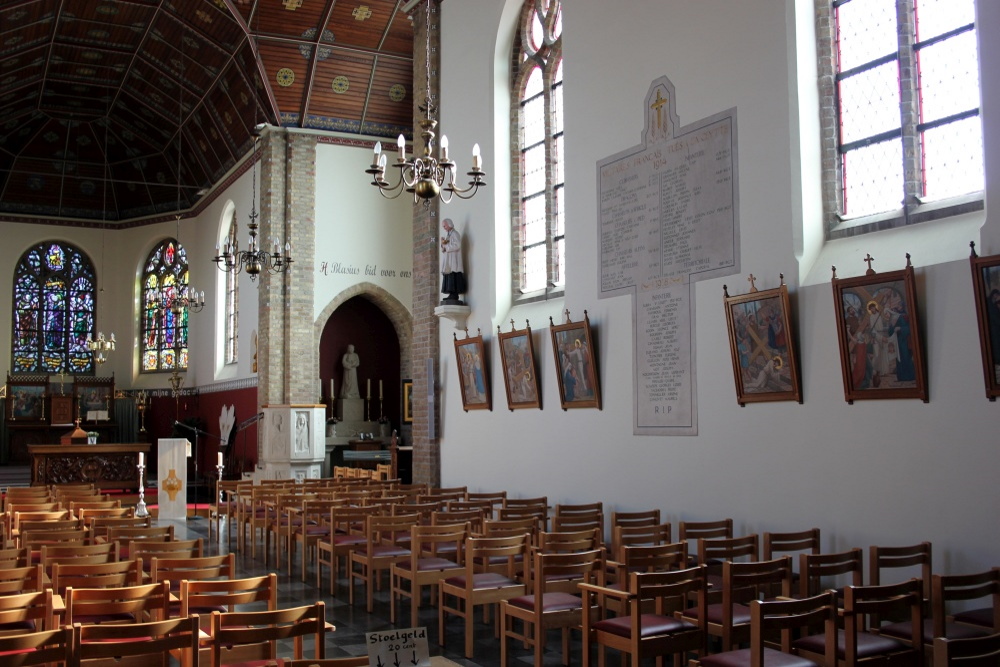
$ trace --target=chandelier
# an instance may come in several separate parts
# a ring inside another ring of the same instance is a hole
[[[217,255],[212,259],[221,271],[237,274],[245,271],[254,283],[261,272],[275,274],[287,272],[294,261],[290,254],[290,244],[286,242],[283,249],[277,237],[272,238],[272,251],[262,249],[258,236],[259,230],[256,188],[256,171],[258,144],[261,133],[267,124],[258,122],[258,100],[254,89],[254,106],[253,149],[251,153],[252,167],[252,187],[251,210],[248,217],[249,242],[246,250],[239,250],[237,236],[237,225],[234,219],[228,236],[221,250],[216,246]],[[258,29],[254,34],[253,48],[257,60],[259,61],[259,47],[256,36],[259,32],[259,12],[257,18]],[[255,74],[254,83],[258,80]]]
[[[115,334],[111,333],[109,338],[105,338],[104,332],[99,332],[95,340],[89,333],[86,341],[87,349],[93,353],[95,362],[100,365],[107,361],[107,354],[114,351],[116,348]]]
[[[427,0],[425,11],[425,104],[418,108],[425,113],[425,118],[419,121],[424,147],[421,155],[415,154],[408,159],[406,155],[404,135],[400,134],[397,141],[398,156],[392,166],[399,171],[398,180],[392,187],[385,178],[387,157],[382,151],[381,141],[375,143],[372,165],[364,172],[373,176],[371,185],[376,186],[383,197],[391,199],[398,197],[404,189],[413,194],[414,204],[422,198],[426,202],[440,196],[441,200],[448,204],[455,195],[462,199],[471,199],[481,186],[486,186],[479,144],[473,145],[471,170],[467,174],[471,179],[465,189],[456,184],[457,164],[448,157],[448,141],[446,136],[441,136],[439,157],[433,156],[435,132],[437,121],[433,118],[437,110],[431,91],[430,72],[431,49],[430,44],[430,5],[433,0]]]

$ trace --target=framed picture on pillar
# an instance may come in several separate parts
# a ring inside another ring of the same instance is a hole
[[[515,321],[511,320],[512,330],[504,334],[498,325],[497,331],[506,391],[509,410],[528,408],[542,408],[535,362],[531,329],[526,321],[526,329],[519,330],[513,329]]]
[[[412,379],[402,379],[401,384],[402,424],[412,424],[413,418],[413,383]]]
[[[781,273],[779,288],[765,290],[757,290],[752,273],[748,279],[751,288],[747,294],[730,296],[724,284],[724,301],[734,372],[738,405],[742,407],[751,402],[786,401],[802,402],[791,321],[788,291]]]
[[[565,312],[567,323],[556,326],[550,317],[550,329],[558,381],[559,392],[562,409],[579,408],[593,408],[601,409],[601,395],[591,328],[587,311],[584,311],[584,321],[575,322],[569,321],[569,310]]]
[[[849,403],[861,399],[917,398],[927,403],[928,394],[916,296],[914,272],[907,252],[905,269],[877,274],[870,266],[874,259],[869,255],[863,260],[869,264],[865,275],[846,279],[838,278],[834,266],[832,282],[840,348],[845,399]]]
[[[990,401],[995,401],[1000,394],[1000,255],[980,257],[976,254],[974,241],[972,242],[970,259],[975,295],[975,301],[980,337],[986,394]]]
[[[457,334],[453,334],[457,361],[457,368],[462,397],[464,411],[475,410],[492,410],[490,383],[483,339],[480,330],[476,337],[470,337],[466,328],[466,337],[461,340],[457,339]]]

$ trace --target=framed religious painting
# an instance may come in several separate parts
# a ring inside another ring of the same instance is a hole
[[[791,325],[789,297],[783,274],[779,274],[780,287],[764,290],[757,290],[754,277],[749,275],[750,289],[748,293],[732,297],[724,284],[724,301],[738,404],[742,407],[748,403],[778,401],[791,401],[802,402],[800,379],[798,373],[793,331]]]
[[[8,375],[6,405],[6,418],[12,421],[25,422],[39,422],[46,419],[46,407],[45,403],[48,381],[45,376],[27,376],[20,378]]]
[[[114,378],[77,378],[74,383],[74,395],[78,411],[78,416],[85,422],[107,421],[114,418]]]
[[[971,252],[970,257],[981,346],[986,394],[990,401],[995,401],[1000,394],[1000,255],[980,257],[976,254],[974,242],[970,242]]]
[[[413,383],[412,379],[403,379],[401,382],[401,390],[402,420],[402,424],[412,424],[413,418]]]
[[[507,333],[501,332],[499,325],[497,330],[508,405],[510,410],[529,408],[541,408],[541,398],[536,370],[533,342],[530,325],[526,320],[526,329],[519,330],[513,329],[515,321],[511,320],[512,330]]]
[[[832,279],[845,397],[848,403],[862,399],[911,398],[929,401],[913,269],[907,252],[905,269],[878,274],[870,267],[874,259],[869,254],[865,259],[869,267],[863,276],[839,279],[834,266]]]
[[[484,409],[492,410],[490,385],[484,345],[481,332],[477,330],[477,337],[470,337],[466,328],[466,337],[462,340],[457,340],[457,335],[453,334],[463,406],[464,411]]]
[[[569,311],[566,312],[567,323],[555,326],[550,316],[550,330],[557,375],[561,407],[565,410],[572,408],[594,408],[601,409],[601,395],[596,364],[596,357],[588,314],[584,310],[584,320],[579,322],[569,322]]]

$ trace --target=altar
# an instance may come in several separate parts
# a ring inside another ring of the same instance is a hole
[[[147,443],[130,443],[126,444],[60,444],[28,445],[31,461],[31,482],[32,486],[41,485],[86,482],[103,489],[138,489],[139,483],[137,466],[139,453],[147,457],[151,446]]]

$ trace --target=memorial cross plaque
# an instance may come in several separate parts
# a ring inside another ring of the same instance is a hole
[[[690,284],[702,280],[731,275],[740,272],[739,249],[736,109],[730,109],[687,126],[679,127],[673,84],[664,76],[652,82],[644,102],[645,116],[643,143],[598,162],[598,187],[600,268],[600,298],[629,294],[633,297],[634,435],[697,435],[694,310]]]

